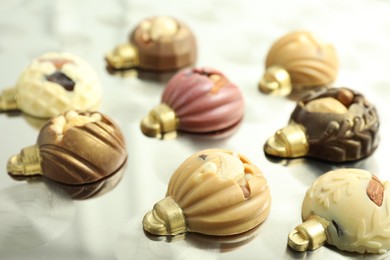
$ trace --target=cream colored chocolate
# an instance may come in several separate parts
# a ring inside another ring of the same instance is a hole
[[[95,185],[97,189],[101,188],[104,182],[111,176],[117,173],[124,165],[127,159],[127,154],[123,136],[118,126],[110,119],[106,116],[98,112],[83,112],[69,111],[53,118],[41,129],[38,137],[37,144],[23,149],[20,154],[11,157],[7,166],[7,170],[12,177],[19,178],[25,178],[38,175],[41,175],[53,181],[66,185],[80,186],[101,183],[102,185]]]
[[[308,102],[306,106],[306,110],[311,113],[328,113],[343,114],[347,112],[348,108],[341,103],[341,102],[334,98],[330,97],[325,97]]]
[[[68,110],[73,109],[84,111],[97,109],[101,101],[102,93],[99,79],[92,67],[80,58],[68,53],[53,52],[49,52],[33,60],[31,64],[24,70],[17,82],[15,88],[15,99],[17,103],[17,107],[24,112],[33,116],[43,118],[48,118],[59,114]]]
[[[333,45],[323,41],[311,33],[306,31],[297,31],[285,35],[274,43],[268,53],[265,64],[266,71],[259,85],[260,90],[265,93],[278,93],[284,95],[288,95],[292,89],[300,90],[314,87],[325,86],[335,81],[338,70],[338,60],[336,52]]]
[[[319,177],[307,192],[302,207],[302,217],[304,221],[312,215],[319,216],[329,223],[326,229],[327,239],[327,243],[333,245],[342,250],[364,253],[384,253],[390,249],[390,195],[389,182],[381,182],[368,171],[357,169],[342,169],[331,171]]]
[[[193,232],[221,236],[231,235],[245,232],[255,227],[264,221],[269,214],[270,204],[270,194],[266,180],[258,168],[242,155],[228,150],[216,149],[209,149],[195,153],[184,162],[172,175],[167,191],[166,198],[155,204],[153,210],[146,214],[143,221],[144,229],[151,233],[159,235],[174,235],[186,232]]]
[[[197,47],[195,37],[189,28],[182,22],[172,17],[166,16],[154,16],[143,19],[134,29],[130,35],[128,43],[118,45],[113,51],[107,53],[106,58],[108,68],[114,70],[135,68],[150,71],[160,72],[175,71],[181,68],[191,66],[195,63],[197,54]]]
[[[179,26],[177,22],[173,19],[170,17],[163,16],[159,16],[154,19],[150,20],[146,20],[142,21],[140,25],[140,29],[143,30],[143,35],[142,37],[144,41],[156,41],[164,37],[172,37],[179,30]]]

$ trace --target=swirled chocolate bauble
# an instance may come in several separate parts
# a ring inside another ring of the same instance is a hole
[[[23,149],[20,154],[12,156],[8,162],[7,169],[10,175],[17,179],[23,179],[35,176],[41,176],[63,185],[76,186],[83,186],[90,185],[96,189],[100,189],[107,186],[104,182],[109,179],[115,174],[119,172],[124,165],[127,159],[127,154],[123,136],[118,127],[113,121],[106,116],[98,112],[85,112],[79,113],[72,110],[51,119],[41,130],[38,137],[37,144]],[[119,182],[116,178],[115,182]]]
[[[266,180],[258,168],[242,155],[228,150],[216,149],[208,149],[196,153],[183,162],[171,177],[165,198],[154,205],[153,210],[146,214],[143,220],[144,229],[152,234],[161,235],[174,235],[186,232],[195,232],[209,235],[224,236],[242,233],[256,227],[265,220],[269,213],[270,205],[270,194]]]
[[[82,59],[71,54],[58,52],[48,52],[37,58],[23,71],[14,87],[3,91],[0,97],[0,111],[13,110],[20,110],[27,114],[41,118],[50,118],[68,110],[73,109],[84,111],[97,109],[100,105],[102,93],[99,78],[91,66]]]
[[[390,195],[389,182],[381,182],[378,178],[367,171],[358,169],[342,169],[331,171],[319,177],[307,191],[302,207],[302,218],[304,223],[298,226],[289,234],[289,246],[298,251],[312,250],[316,249],[325,243],[333,245],[342,250],[363,253],[386,253],[390,248],[390,217],[389,213],[390,203]]]
[[[140,22],[130,35],[129,43],[120,45],[115,48],[113,52],[107,54],[106,59],[108,66],[117,69],[141,68],[146,70],[159,71],[176,70],[194,64],[196,59],[197,51],[196,43],[194,35],[186,25],[179,21],[171,17],[163,16],[157,16],[148,18]]]
[[[310,32],[302,31],[298,31],[287,34],[275,42],[270,49],[266,58],[265,67],[266,71],[262,79],[259,84],[259,89],[264,93],[274,93],[282,95],[289,95],[293,90],[301,90],[324,86],[331,84],[336,78],[338,70],[338,59],[334,48],[331,44],[324,42]]]
[[[166,133],[173,132],[177,130],[197,134],[208,134],[232,128],[240,122],[244,114],[244,103],[242,95],[237,86],[229,81],[221,72],[210,68],[186,69],[179,72],[169,81],[162,95],[161,104],[153,109],[149,114],[141,123],[141,129],[144,134],[151,137],[160,137]]]
[[[289,124],[284,128],[277,131],[267,142],[264,147],[265,153],[274,156],[289,158],[293,158],[307,156],[334,162],[341,162],[358,160],[368,156],[375,150],[378,145],[379,139],[378,135],[379,121],[376,109],[363,95],[348,88],[332,88],[317,91],[298,102],[296,107],[291,115]]]

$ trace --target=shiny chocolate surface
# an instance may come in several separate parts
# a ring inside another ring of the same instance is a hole
[[[322,247],[313,252],[297,253],[287,247],[287,236],[301,220],[301,207],[306,191],[317,177],[328,171],[348,166],[368,170],[383,180],[388,179],[388,158],[390,150],[389,69],[389,47],[390,3],[386,1],[293,1],[214,1],[171,1],[169,5],[164,1],[129,0],[125,1],[15,1],[0,2],[0,27],[2,34],[0,45],[0,89],[12,86],[22,70],[32,59],[49,50],[68,51],[83,58],[92,65],[101,79],[104,96],[100,111],[109,116],[118,123],[125,137],[129,156],[129,163],[123,178],[113,190],[100,197],[79,201],[72,200],[60,190],[29,182],[16,182],[7,175],[6,166],[9,156],[21,148],[35,143],[38,132],[21,114],[0,113],[0,122],[0,258],[9,260],[62,259],[86,260],[173,259],[233,260],[238,259],[356,259],[383,259],[386,255],[361,255],[342,252],[331,246]],[[335,85],[350,87],[364,94],[376,107],[381,120],[379,146],[369,158],[348,164],[336,164],[308,159],[285,160],[265,157],[262,147],[267,138],[287,122],[296,103],[284,98],[260,94],[257,88],[269,46],[281,35],[301,27],[321,35],[336,46],[340,60],[340,69]],[[109,75],[105,68],[104,53],[118,43],[125,40],[129,32],[140,20],[155,14],[173,15],[191,27],[199,43],[197,65],[212,66],[221,70],[242,90],[245,101],[245,116],[235,134],[227,139],[211,139],[186,136],[162,141],[145,137],[139,129],[139,122],[152,106],[159,103],[164,85],[152,80],[138,79],[136,75],[123,78]],[[258,229],[235,237],[219,238],[191,233],[186,236],[172,238],[145,235],[141,219],[154,203],[164,197],[170,177],[179,164],[193,153],[208,148],[223,148],[235,150],[244,154],[261,169],[268,182],[272,198],[271,213]]]

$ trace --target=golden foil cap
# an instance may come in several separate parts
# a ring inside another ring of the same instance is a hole
[[[176,130],[179,124],[179,120],[176,116],[174,111],[170,107],[164,103],[162,103],[150,111],[148,115],[141,121],[141,129],[144,135],[151,137],[155,137],[161,139],[168,135],[175,135]]]
[[[264,146],[264,150],[268,155],[276,156],[286,158],[294,158],[304,156],[308,153],[309,149],[309,145],[306,137],[305,128],[301,125],[295,123],[291,123],[283,128],[277,131],[274,136],[270,137]]]
[[[107,63],[112,67],[116,69],[128,68],[132,68],[137,66],[139,65],[139,61],[138,50],[132,45],[128,43],[126,44],[122,44],[117,46],[113,51],[108,53],[105,58],[106,58]]]
[[[272,67],[267,68],[265,73],[263,77],[259,83],[259,90],[264,93],[267,94],[273,94],[285,96],[289,94],[290,94],[292,86],[291,87],[291,82],[290,77],[287,71],[283,68],[279,66],[270,66]]]
[[[153,210],[147,213],[143,219],[144,229],[150,233],[154,234],[163,235],[175,235],[187,232],[187,227],[185,219],[183,212],[178,204],[170,197],[167,197],[162,200],[154,205]]]
[[[18,107],[15,97],[15,93],[16,89],[14,88],[10,88],[2,91],[0,97],[0,112],[3,111],[8,111],[19,110]]]
[[[11,157],[7,164],[7,170],[11,175],[16,176],[22,176],[26,177],[31,176],[42,175],[42,171],[41,164],[42,159],[40,155],[39,148],[36,144],[22,149],[20,153]]]
[[[305,222],[296,227],[288,236],[288,245],[293,249],[297,251],[301,252],[309,250],[314,250],[324,245],[327,239],[326,229],[329,224],[329,222],[315,215],[310,215],[305,221]]]

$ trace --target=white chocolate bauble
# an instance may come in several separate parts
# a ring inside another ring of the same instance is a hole
[[[319,177],[307,192],[302,207],[302,217],[305,221],[309,215],[313,214],[329,221],[329,225],[327,229],[327,243],[333,245],[342,250],[363,253],[384,253],[390,249],[390,195],[389,182],[381,182],[368,171],[357,169],[338,169],[340,170],[331,171]]]
[[[15,97],[19,109],[30,115],[42,118],[48,118],[59,114],[70,109],[74,109],[82,111],[91,110],[96,110],[99,106],[101,101],[102,93],[100,82],[96,73],[88,63],[80,58],[68,53],[54,52],[48,52],[33,60],[31,64],[23,71],[16,85],[16,92]],[[68,90],[60,84],[48,80],[47,77],[57,72],[64,75],[69,79],[74,82],[74,86],[72,90]]]

